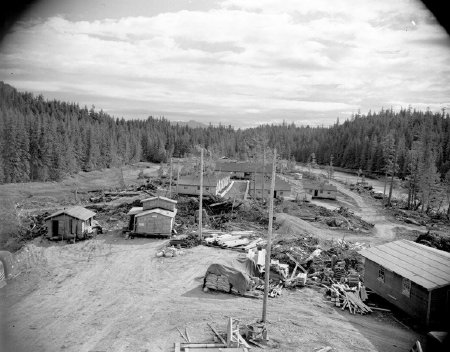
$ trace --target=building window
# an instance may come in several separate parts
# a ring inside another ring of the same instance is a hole
[[[402,281],[402,294],[408,297],[408,298],[410,297],[411,285],[411,281],[409,279],[403,278]]]
[[[185,186],[182,188],[187,189],[188,189],[188,186]]]
[[[323,190],[320,190],[320,194],[324,193],[323,192]]]
[[[379,282],[385,283],[385,272],[384,268],[380,266],[378,272],[378,278],[377,278]]]
[[[209,191],[209,187],[206,187],[206,190]]]
[[[200,186],[197,186],[197,190],[200,190]]]

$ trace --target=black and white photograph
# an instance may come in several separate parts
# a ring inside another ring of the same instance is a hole
[[[445,2],[434,0],[18,0],[3,5],[0,14],[0,352],[449,352],[450,346],[450,20]]]

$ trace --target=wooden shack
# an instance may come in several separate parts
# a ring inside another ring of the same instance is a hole
[[[171,236],[176,211],[170,211],[162,209],[157,209],[144,210],[141,207],[137,208],[132,208],[128,214],[130,216],[129,229],[133,234],[144,235],[160,235]]]
[[[446,252],[407,240],[399,240],[378,246],[365,249],[359,252],[365,259],[364,265],[365,269],[364,280],[365,285],[379,295],[422,323],[426,324],[429,329],[450,329],[450,253]]]
[[[49,238],[57,239],[58,238],[69,239],[76,238],[80,239],[85,237],[93,232],[92,225],[93,227],[93,218],[96,214],[96,213],[80,206],[76,206],[58,211],[45,218]]]
[[[310,194],[312,198],[327,199],[337,200],[337,187],[328,183],[323,183],[317,184],[303,181],[303,188],[306,193]]]
[[[134,234],[145,235],[162,235],[171,236],[175,216],[177,212],[176,206],[177,201],[160,196],[144,199],[142,202],[144,207],[134,207],[128,212],[129,220],[127,231],[128,231]]]
[[[203,193],[205,196],[210,195],[218,195],[227,188],[230,183],[230,173],[216,173],[211,175],[203,175]],[[177,193],[187,195],[199,195],[200,191],[200,177],[197,175],[192,175],[188,176],[184,176],[180,177],[177,183]]]

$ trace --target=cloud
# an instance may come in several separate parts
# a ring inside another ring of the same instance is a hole
[[[169,118],[184,116],[204,122],[219,120],[223,122],[233,121],[238,125],[251,125],[288,118],[292,121],[334,121],[337,116],[346,117],[350,112],[374,110],[399,102],[417,103],[440,109],[438,101],[447,102],[450,55],[450,41],[445,31],[436,24],[431,15],[418,1],[360,1],[356,4],[341,0],[320,0],[299,5],[298,1],[249,0],[245,1],[229,0],[220,3],[216,8],[162,12],[156,15],[77,21],[60,16],[31,20],[17,24],[0,48],[0,78],[22,89],[43,93],[47,96],[72,101],[77,97],[81,104],[91,103],[111,113],[133,117],[164,115]]]

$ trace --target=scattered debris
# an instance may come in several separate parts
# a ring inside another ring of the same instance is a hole
[[[418,243],[422,244],[441,250],[448,252],[450,252],[450,239],[448,236],[446,237],[442,235],[428,231],[427,233],[419,235],[415,242]]]
[[[344,206],[334,210],[330,210],[318,205],[305,203],[285,202],[282,209],[280,211],[300,218],[306,221],[323,223],[333,228],[341,228],[353,231],[367,231],[373,228],[374,224],[368,222],[356,215]]]
[[[186,253],[182,250],[174,247],[167,247],[156,253],[156,257],[175,257],[180,255],[184,255]]]

